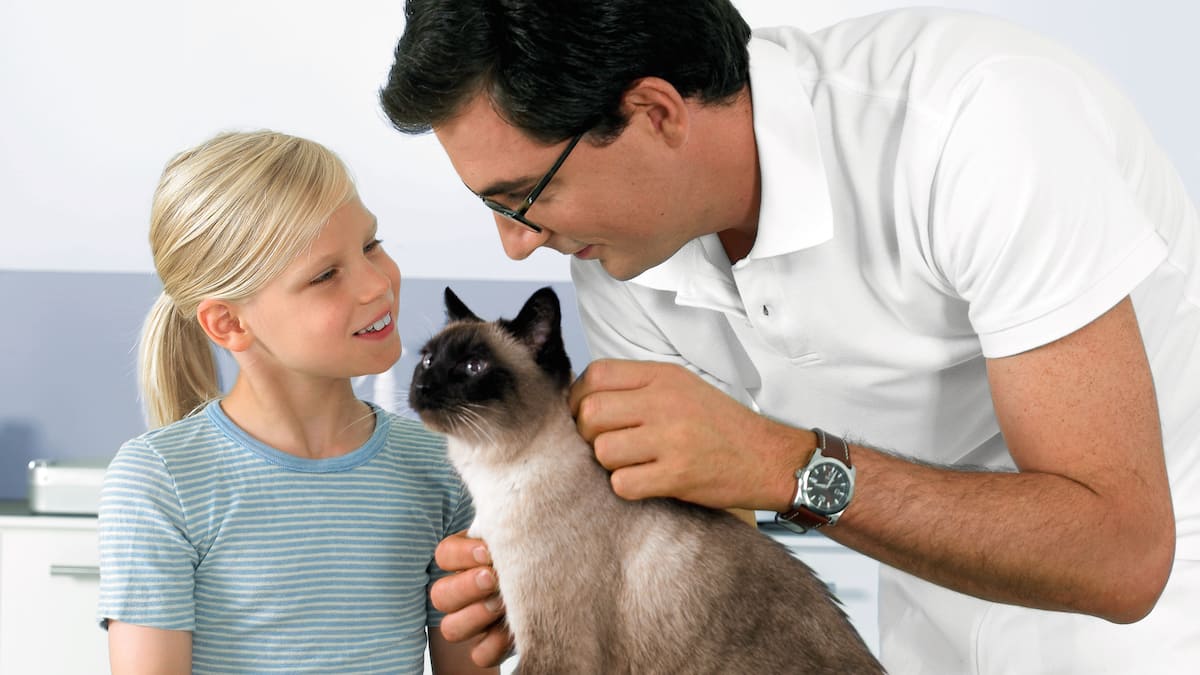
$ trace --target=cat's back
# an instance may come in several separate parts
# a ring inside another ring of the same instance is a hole
[[[822,581],[782,545],[728,513],[670,500],[647,500],[638,511],[636,531],[628,531],[621,603],[630,626],[631,663],[640,664],[686,664],[685,673],[767,672],[778,673],[878,673],[883,671]],[[704,637],[700,639],[677,641],[663,640],[663,635]],[[653,668],[639,667],[638,672],[657,673]]]

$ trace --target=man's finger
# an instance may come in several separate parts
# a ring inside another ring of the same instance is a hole
[[[606,432],[637,427],[645,423],[647,414],[653,402],[648,400],[644,391],[601,391],[589,395],[580,402],[576,416],[576,421],[580,434],[590,442],[594,442],[598,436]]]
[[[662,474],[662,467],[656,462],[649,462],[623,467],[613,472],[610,477],[610,481],[615,494],[624,499],[632,501],[655,497],[668,496],[670,487]]]
[[[655,459],[654,447],[644,440],[645,434],[636,428],[624,428],[605,432],[595,437],[592,445],[596,459],[603,467],[611,471],[638,464],[650,462]]]
[[[570,389],[568,401],[573,415],[578,415],[580,401],[589,395],[597,392],[635,389],[643,387],[653,380],[654,373],[662,364],[654,362],[607,359],[599,359],[591,362]]]

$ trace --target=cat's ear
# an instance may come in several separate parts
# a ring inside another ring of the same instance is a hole
[[[474,314],[457,296],[449,287],[445,287],[444,297],[447,313],[447,318],[448,322],[457,321],[482,321],[479,317]]]
[[[561,332],[561,312],[559,299],[551,287],[542,287],[529,298],[516,318],[505,323],[505,327],[520,341],[528,346],[539,366],[545,371],[556,377],[563,386],[570,382],[570,361],[565,349]]]

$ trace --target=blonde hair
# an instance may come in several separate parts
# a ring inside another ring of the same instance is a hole
[[[332,151],[312,141],[271,131],[225,133],[175,156],[165,167],[153,200],[149,238],[154,262],[163,290],[144,322],[139,349],[139,382],[151,428],[179,421],[221,394],[212,345],[197,318],[198,305],[206,298],[236,301],[248,298],[274,278],[314,241],[325,221],[356,192],[345,165]]]

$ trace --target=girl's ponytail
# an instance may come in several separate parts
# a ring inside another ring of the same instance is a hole
[[[144,323],[139,346],[139,383],[151,428],[161,427],[184,418],[220,394],[216,364],[210,343],[197,321],[182,314],[165,290],[155,302]]]

